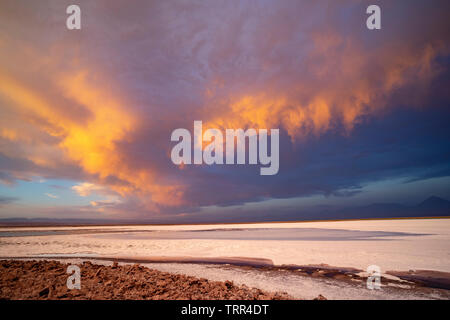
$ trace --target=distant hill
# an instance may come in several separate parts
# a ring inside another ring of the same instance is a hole
[[[420,203],[417,207],[418,208],[426,210],[446,210],[450,210],[450,201],[434,196],[432,196]]]
[[[297,221],[320,220],[334,220],[357,219],[392,218],[436,217],[450,217],[450,201],[434,196],[432,196],[416,205],[409,206],[396,203],[375,203],[365,206],[361,206],[338,208],[327,207],[322,209],[314,208],[307,210],[299,210],[298,212],[280,213],[277,215],[267,215],[264,217],[253,217],[252,221]]]
[[[347,208],[342,209],[335,212],[339,217],[344,219],[353,218],[383,218],[406,217],[422,217],[445,216],[450,216],[450,201],[435,196],[431,196],[417,205],[413,206],[407,206],[395,203],[379,203],[366,206]]]

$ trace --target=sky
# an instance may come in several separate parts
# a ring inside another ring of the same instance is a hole
[[[450,91],[450,25],[448,1],[324,1],[234,1],[115,1],[44,1],[0,0],[0,218],[99,219],[148,219],[152,221],[218,221],[226,217],[236,222],[260,215],[274,219],[282,212],[301,219],[301,213],[312,208],[357,206],[387,202],[414,205],[433,195],[450,200]],[[175,143],[169,140],[174,129],[185,128],[192,132],[194,120],[202,120],[204,128],[280,129],[280,166],[277,175],[261,176],[256,165],[174,165],[169,156]],[[381,30],[368,30],[366,8],[370,3],[381,6]],[[68,30],[66,8],[75,3],[81,7],[81,30]]]

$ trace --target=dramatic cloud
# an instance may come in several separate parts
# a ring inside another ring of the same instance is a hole
[[[378,1],[382,9],[382,31],[368,31],[365,25],[367,2],[349,1],[113,1],[78,1],[82,11],[82,30],[69,32],[65,27],[67,1],[1,1],[0,13],[0,181],[10,185],[19,180],[28,180],[35,176],[74,180],[73,191],[84,197],[95,193],[107,196],[105,201],[91,201],[91,210],[106,209],[126,215],[167,213],[178,214],[190,213],[206,206],[226,206],[273,198],[287,198],[316,194],[352,195],[365,182],[401,176],[417,179],[450,175],[448,147],[442,148],[449,133],[443,119],[448,116],[448,80],[450,24],[447,16],[449,1],[435,1],[433,5],[418,1]],[[281,128],[280,173],[272,177],[260,177],[255,166],[192,166],[180,168],[170,162],[170,134],[176,127],[192,130],[193,120],[202,120],[205,128]]]
[[[91,183],[86,182],[73,186],[72,188],[76,193],[83,197],[89,196],[90,194],[94,193],[98,193],[103,194],[107,193],[107,189],[106,189],[102,186]]]

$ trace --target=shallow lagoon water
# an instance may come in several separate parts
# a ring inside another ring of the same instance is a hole
[[[126,232],[90,235],[93,237],[107,239],[133,239],[137,240],[154,239],[195,239],[226,240],[263,240],[306,241],[343,241],[366,240],[383,240],[383,238],[405,236],[419,236],[423,234],[397,232],[367,231],[336,229],[304,228],[252,228],[244,229],[234,228],[232,229],[226,229],[186,230],[171,231],[163,230],[158,230],[145,232]]]

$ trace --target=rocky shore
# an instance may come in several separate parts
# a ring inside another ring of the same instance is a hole
[[[259,289],[236,285],[229,281],[221,282],[188,276],[157,271],[136,264],[132,265],[119,265],[115,263],[111,266],[98,265],[87,262],[79,264],[81,285],[81,289],[67,289],[67,279],[71,275],[67,273],[68,265],[57,261],[42,261],[0,260],[0,299],[76,299],[80,300],[89,299],[98,299],[102,300],[117,299],[180,300],[186,299],[199,300],[234,300],[275,300],[290,299],[291,297],[285,293],[278,292],[274,293],[265,292]]]

